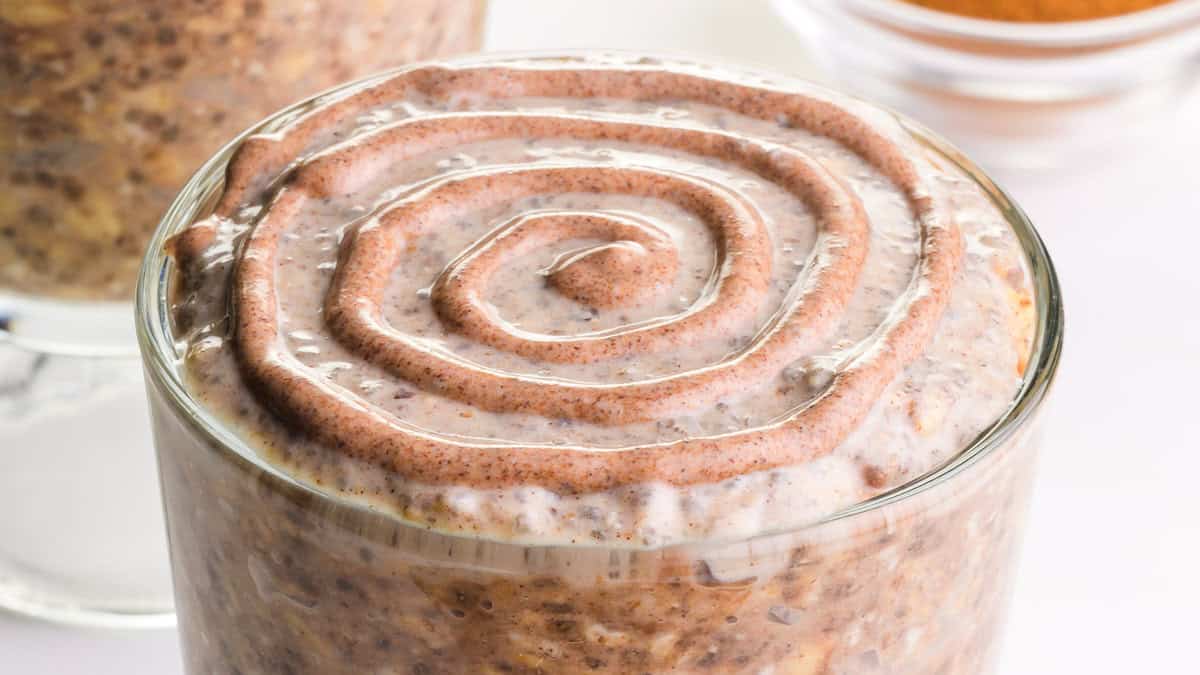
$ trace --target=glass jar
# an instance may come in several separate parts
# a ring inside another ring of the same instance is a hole
[[[67,621],[127,625],[171,622],[171,595],[140,368],[129,312],[137,268],[154,225],[189,175],[230,137],[271,112],[339,82],[411,60],[477,49],[482,36],[483,0],[381,0],[366,2],[267,0],[26,0],[0,3],[0,456],[4,490],[0,491],[0,607]]]
[[[829,74],[854,92],[896,108],[945,134],[991,169],[1050,169],[1082,164],[1089,157],[1133,150],[1166,122],[1192,90],[1200,70],[1200,1],[1173,2],[1151,9],[1105,19],[1057,23],[1018,23],[975,19],[932,10],[897,0],[772,0],[777,12],[788,21]]]
[[[1030,490],[1037,442],[1036,420],[1060,358],[1063,315],[1057,281],[1045,248],[1025,216],[988,178],[942,141],[915,126],[910,133],[945,160],[959,166],[995,201],[1021,240],[1032,271],[1038,321],[1033,353],[1018,396],[1007,412],[963,451],[929,474],[805,527],[755,536],[634,550],[596,542],[578,546],[528,545],[435,532],[297,480],[270,463],[188,392],[168,305],[175,267],[166,254],[167,239],[211,211],[236,141],[216,156],[184,187],[151,242],[138,289],[138,330],[146,368],[170,539],[186,671],[199,674],[236,666],[247,672],[523,673],[736,672],[799,675],[837,672],[982,673],[995,653]],[[252,131],[270,131],[302,107],[283,112]]]

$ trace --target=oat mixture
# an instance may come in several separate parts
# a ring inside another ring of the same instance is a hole
[[[199,223],[180,241],[187,286],[176,307],[196,396],[249,434],[266,455],[308,481],[345,492],[428,526],[528,542],[611,541],[647,546],[805,524],[925,473],[964,447],[1010,405],[1021,380],[1032,333],[1031,291],[1018,241],[985,195],[955,171],[929,164],[886,114],[783,93],[754,99],[750,85],[714,85],[697,75],[641,69],[578,72],[529,67],[507,70],[426,68],[360,95],[277,137],[255,140],[235,159],[218,214]],[[263,193],[272,166],[287,164],[295,150],[305,158],[284,187]],[[861,119],[880,129],[865,137]]]
[[[340,82],[408,61],[478,49],[483,8],[479,0],[396,0],[369,2],[266,0],[166,0],[119,2],[111,0],[6,0],[0,3],[0,194],[0,291],[80,299],[128,299],[146,240],[175,193],[204,160],[237,133],[273,111]]]
[[[249,138],[235,155],[215,209],[170,242],[177,269],[171,308],[189,394],[270,464],[327,496],[317,497],[218,449],[158,396],[155,417],[188,673],[755,673],[761,675],[986,672],[1003,609],[1028,488],[1033,445],[1024,429],[968,471],[922,495],[851,518],[822,519],[944,465],[1011,407],[1027,368],[1036,319],[1026,255],[1002,213],[971,179],[909,135],[891,114],[811,86],[693,64],[597,55],[421,66],[364,89],[339,93],[270,134]]]

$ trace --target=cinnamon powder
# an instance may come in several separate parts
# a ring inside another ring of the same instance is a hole
[[[1173,0],[906,0],[907,2],[931,9],[974,18],[1003,21],[1036,23],[1078,21],[1103,18],[1131,13],[1166,4]]]

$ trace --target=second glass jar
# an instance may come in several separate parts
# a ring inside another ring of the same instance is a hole
[[[138,263],[155,224],[186,178],[227,139],[274,110],[343,81],[413,60],[478,49],[482,35],[483,0],[383,0],[368,2],[269,0],[4,0],[0,5],[0,325],[0,464],[11,488],[2,492],[0,526],[0,607],[61,621],[124,626],[160,625],[171,621],[171,592],[136,347],[129,325],[129,310]]]

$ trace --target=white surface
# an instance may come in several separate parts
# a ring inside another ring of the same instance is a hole
[[[171,582],[166,556],[167,547],[142,372],[137,358],[129,357],[95,360],[82,357],[54,356],[38,360],[34,353],[0,344],[0,366],[8,373],[21,373],[32,382],[0,401],[0,448],[24,448],[29,454],[0,453],[0,513],[25,515],[19,518],[0,516],[0,584],[9,573],[28,582],[26,570],[36,570],[41,576],[41,595],[66,587],[64,602],[72,598],[101,607],[117,602],[127,610],[160,611],[170,606]]]
[[[1162,147],[1138,159],[1117,158],[1084,174],[999,177],[1040,227],[1064,281],[1068,322],[1066,356],[1049,411],[1041,470],[1000,675],[1178,673],[1190,671],[1200,580],[1200,414],[1195,382],[1200,382],[1200,172],[1200,98],[1177,126],[1161,129]],[[630,0],[582,3],[494,0],[489,45],[495,49],[544,49],[558,47],[627,47],[698,54],[731,61],[757,62],[780,71],[804,72],[804,62],[788,31],[758,3]],[[68,630],[0,617],[0,673],[167,675],[180,672],[176,638],[169,632],[122,634]]]

